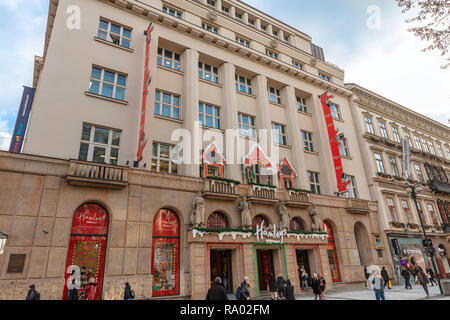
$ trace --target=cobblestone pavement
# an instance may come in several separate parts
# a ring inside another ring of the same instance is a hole
[[[422,286],[417,285],[411,290],[407,290],[402,286],[395,286],[391,289],[385,289],[385,294],[386,300],[450,300],[450,296],[444,296],[440,295],[439,286],[428,286],[430,297],[428,298]],[[362,289],[340,292],[331,292],[325,294],[327,300],[376,300],[374,290],[366,288]],[[298,300],[314,300],[314,295],[304,295],[295,297]]]

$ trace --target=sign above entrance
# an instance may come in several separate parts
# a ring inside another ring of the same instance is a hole
[[[278,243],[282,244],[285,236],[288,234],[287,229],[282,229],[284,230],[277,231],[277,228],[275,224],[267,227],[266,228],[263,221],[261,224],[256,226],[256,231],[255,235],[256,235],[258,241],[262,241],[265,237],[270,238],[265,241],[268,243]]]

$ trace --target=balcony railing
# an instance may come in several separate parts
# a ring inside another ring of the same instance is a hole
[[[274,188],[264,186],[256,185],[251,185],[250,188],[249,193],[250,199],[252,202],[264,204],[271,204],[275,203],[279,201],[276,197],[276,189]]]
[[[69,184],[94,187],[98,187],[118,189],[124,189],[128,184],[128,168],[119,166],[74,160],[70,160],[69,171],[66,180]]]
[[[305,192],[289,191],[289,199],[286,203],[286,206],[291,207],[296,207],[303,208],[308,207],[311,205],[309,197],[309,194]]]
[[[206,198],[222,200],[235,200],[238,196],[236,188],[236,184],[229,182],[225,181],[211,180],[207,180],[206,183],[205,190],[204,194]]]
[[[369,205],[369,201],[365,200],[357,199],[347,199],[346,208],[346,209],[349,213],[360,214],[367,214],[370,212]]]

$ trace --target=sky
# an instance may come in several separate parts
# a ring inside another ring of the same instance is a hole
[[[266,13],[311,36],[315,44],[323,48],[326,60],[345,69],[345,83],[356,83],[393,101],[447,125],[450,118],[450,69],[443,70],[439,67],[446,61],[438,52],[421,52],[426,44],[405,30],[410,26],[403,20],[407,18],[393,0],[245,0],[243,1]],[[42,56],[46,26],[49,0],[0,0],[0,36],[3,42],[0,51],[0,149],[8,149],[22,93],[22,86],[32,86],[34,59],[35,55]],[[379,10],[379,20],[374,20],[374,15],[373,6]]]

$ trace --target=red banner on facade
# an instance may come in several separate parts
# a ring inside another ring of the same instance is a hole
[[[146,111],[148,92],[148,88],[150,84],[151,78],[149,70],[149,57],[150,49],[151,35],[153,28],[151,23],[150,25],[145,33],[146,37],[145,58],[145,70],[143,88],[142,106],[141,115],[140,129],[138,145],[137,158],[138,164],[143,158],[143,152],[145,148],[147,141],[145,134],[145,121]]]
[[[343,170],[341,158],[339,150],[339,143],[337,140],[337,132],[335,128],[333,119],[330,107],[329,99],[333,98],[333,96],[329,96],[327,92],[320,96],[320,97],[325,117],[328,134],[330,140],[330,144],[332,153],[335,170],[337,181],[338,192],[341,193],[346,191],[346,187],[352,182],[347,180],[344,184],[342,180],[345,176]]]

